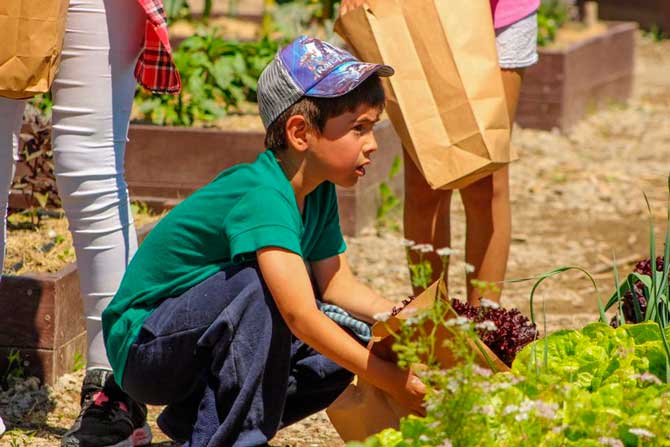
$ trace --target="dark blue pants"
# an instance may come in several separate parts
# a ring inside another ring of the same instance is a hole
[[[149,404],[168,405],[159,418],[159,425],[168,435],[193,447],[257,446],[266,444],[279,429],[325,408],[344,390],[353,377],[350,373],[292,336],[263,281],[257,264],[229,268],[209,278],[178,297],[167,299],[147,319],[129,353],[122,386],[135,399]]]

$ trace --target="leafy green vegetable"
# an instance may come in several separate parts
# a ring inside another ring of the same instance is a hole
[[[182,79],[183,89],[179,95],[154,95],[141,89],[135,97],[135,106],[141,120],[147,120],[154,124],[163,125],[188,126],[211,123],[229,112],[238,110],[240,104],[246,101],[256,102],[257,79],[262,71],[275,55],[281,43],[265,39],[255,42],[239,42],[225,40],[217,36],[215,31],[209,34],[197,34],[186,39],[175,52],[174,59]]]
[[[565,2],[561,0],[543,0],[538,11],[538,39],[537,41],[539,46],[546,46],[555,40],[557,30],[568,20],[568,8]]]

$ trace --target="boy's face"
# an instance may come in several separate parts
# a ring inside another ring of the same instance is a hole
[[[377,150],[377,144],[373,132],[374,124],[379,121],[381,111],[377,108],[362,103],[354,111],[330,118],[321,134],[315,131],[309,134],[309,156],[313,169],[323,178],[343,187],[350,187],[356,184],[359,178],[365,175],[365,167],[371,162],[370,155]]]

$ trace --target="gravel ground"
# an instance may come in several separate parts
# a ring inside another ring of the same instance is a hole
[[[664,216],[667,196],[665,187],[670,149],[670,79],[670,41],[656,43],[639,36],[634,97],[628,104],[615,104],[589,116],[568,133],[516,129],[513,140],[522,153],[522,159],[511,167],[513,219],[513,236],[508,278],[534,276],[561,265],[577,265],[593,273],[604,296],[612,289],[611,258],[614,249],[622,271],[647,252],[648,237],[647,214],[642,192],[646,192],[656,216]],[[83,372],[64,376],[54,388],[40,388],[36,381],[20,381],[7,392],[0,393],[0,412],[9,420],[11,429],[0,441],[0,446],[54,446],[78,413],[78,391]],[[359,277],[390,298],[399,299],[411,293],[400,234],[387,230],[371,230],[365,235],[348,239],[350,261]],[[546,318],[549,332],[561,328],[576,328],[595,319],[597,314],[596,296],[590,283],[579,275],[569,272],[548,282],[539,289],[538,297],[546,302]],[[271,444],[277,446],[338,446],[342,445],[323,412],[279,432]],[[517,307],[527,314],[530,282],[506,285],[502,303],[509,307]],[[453,200],[453,248],[463,249],[464,215],[459,200]],[[463,296],[462,262],[452,262],[451,291],[453,296]],[[155,428],[155,445],[166,447],[173,445]],[[158,408],[150,413],[155,419]]]

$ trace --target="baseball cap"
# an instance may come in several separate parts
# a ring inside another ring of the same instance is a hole
[[[349,93],[375,72],[380,76],[391,76],[394,72],[393,68],[387,65],[362,62],[346,51],[313,37],[300,36],[278,52],[273,60],[261,74],[258,82],[257,93],[260,115],[266,129],[279,115],[303,97],[333,98]]]

